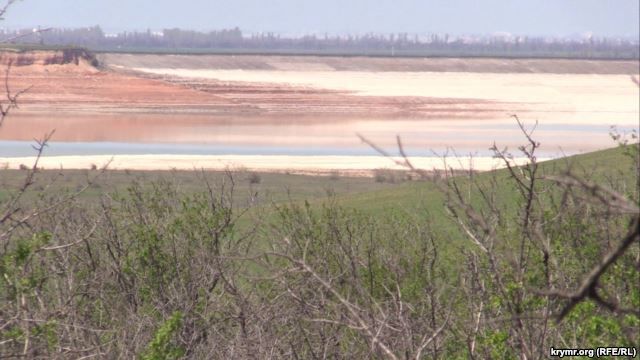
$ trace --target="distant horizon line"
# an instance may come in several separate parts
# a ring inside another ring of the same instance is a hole
[[[119,34],[129,32],[145,32],[150,31],[154,33],[158,33],[166,30],[178,29],[184,31],[193,31],[203,33],[238,29],[244,34],[248,35],[269,34],[292,37],[317,36],[322,36],[327,35],[332,37],[351,36],[362,36],[366,35],[383,36],[406,34],[412,36],[447,35],[457,38],[471,37],[480,38],[513,37],[525,37],[555,39],[562,39],[583,40],[591,38],[600,39],[616,39],[640,42],[640,34],[612,35],[600,35],[592,31],[576,32],[565,34],[529,34],[517,33],[506,31],[494,31],[490,33],[460,33],[429,31],[414,32],[400,31],[395,32],[375,31],[338,32],[332,31],[301,31],[297,32],[272,30],[252,30],[244,29],[239,26],[202,29],[186,28],[177,26],[173,27],[169,26],[160,28],[118,28],[106,27],[100,24],[81,26],[57,26],[45,24],[37,25],[22,25],[0,26],[0,30],[5,31],[17,31],[30,29],[47,28],[64,30],[83,29],[89,29],[95,27],[99,27],[104,31],[105,35]]]

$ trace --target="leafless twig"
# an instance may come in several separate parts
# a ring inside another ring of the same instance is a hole
[[[10,83],[9,77],[12,65],[12,61],[9,62],[5,71],[5,77],[4,81],[5,85],[6,104],[0,103],[0,128],[3,124],[5,119],[13,108],[18,108],[18,98],[25,93],[29,91],[32,87],[25,88],[19,91],[14,94],[12,94],[9,83]]]

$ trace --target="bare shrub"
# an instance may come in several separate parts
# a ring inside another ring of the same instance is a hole
[[[448,171],[430,178],[446,197],[445,206],[469,245],[462,248],[459,275],[463,306],[451,325],[463,337],[470,357],[492,358],[508,352],[518,354],[522,358],[533,358],[571,337],[571,346],[595,347],[600,343],[618,342],[636,346],[640,332],[637,296],[640,271],[638,265],[639,249],[630,244],[640,242],[638,191],[629,192],[623,175],[610,182],[611,188],[583,179],[599,177],[590,171],[579,177],[570,166],[562,173],[538,163],[536,154],[539,144],[518,118],[514,116],[528,143],[518,149],[530,162],[518,168],[512,165],[513,154],[493,146],[495,156],[503,160],[507,171],[493,171],[480,176],[471,171],[465,174]],[[395,161],[424,178],[427,173],[412,166],[408,157]],[[632,164],[625,174],[636,174],[639,158],[634,154]],[[623,145],[625,150],[638,154],[638,144]],[[634,286],[629,287],[628,279],[634,279]]]
[[[398,182],[400,179],[398,172],[390,169],[382,168],[374,169],[373,172],[374,181],[378,183],[389,183],[393,184]]]
[[[399,218],[373,220],[342,208],[331,201],[320,209],[295,205],[279,207],[280,222],[271,239],[283,239],[275,243],[263,266],[273,274],[279,274],[273,281],[272,289],[277,293],[278,327],[304,329],[304,334],[289,334],[290,347],[285,348],[287,357],[307,358],[322,348],[331,358],[345,355],[339,344],[349,342],[349,357],[360,358],[374,356],[394,359],[407,358],[438,357],[446,340],[445,331],[452,311],[444,299],[447,289],[435,285],[439,270],[437,246],[429,231],[422,225]]]
[[[25,182],[0,197],[0,358],[107,358],[178,359],[383,358],[394,359],[503,358],[540,359],[552,347],[593,347],[609,344],[637,347],[640,336],[640,248],[640,218],[638,187],[639,145],[621,144],[631,160],[633,179],[617,174],[582,173],[568,164],[565,170],[550,169],[536,161],[537,142],[516,116],[527,143],[518,149],[530,162],[518,168],[511,164],[512,154],[493,146],[494,155],[503,160],[507,170],[484,173],[443,171],[435,174],[414,168],[406,156],[397,162],[435,190],[426,201],[437,206],[427,209],[404,208],[371,216],[342,206],[331,196],[324,204],[293,202],[275,205],[250,219],[242,219],[250,210],[233,204],[236,179],[230,174],[214,184],[203,175],[201,193],[183,194],[177,183],[169,181],[133,181],[124,193],[102,193],[94,203],[83,202],[78,197],[96,181],[87,174],[86,185],[68,184],[66,189],[50,191],[56,180],[40,184],[38,161],[50,135],[37,143],[37,156],[32,168],[21,163]],[[380,182],[397,182],[397,172],[380,168]],[[434,210],[445,208],[448,215],[431,222]],[[260,173],[249,173],[250,184],[261,183]],[[2,124],[7,107],[0,107]]]
[[[262,178],[260,174],[256,172],[250,172],[248,175],[248,180],[250,184],[260,184],[262,180]]]
[[[172,181],[133,181],[125,193],[104,193],[91,205],[77,199],[78,192],[47,192],[47,185],[27,200],[21,195],[36,190],[33,170],[29,171],[25,188],[0,202],[0,330],[0,356],[32,358],[101,357],[148,357],[167,353],[177,358],[449,358],[454,357],[497,358],[508,352],[520,357],[536,358],[551,346],[589,346],[602,342],[636,346],[638,337],[636,287],[638,250],[637,192],[627,190],[623,195],[615,189],[626,188],[622,176],[606,186],[548,168],[534,160],[537,143],[532,140],[520,150],[530,157],[529,165],[481,174],[443,172],[424,185],[441,189],[428,202],[447,209],[450,215],[431,222],[430,210],[401,209],[371,216],[341,206],[332,196],[322,204],[293,202],[276,206],[241,222],[248,209],[234,205],[235,178],[230,174],[214,184],[202,173],[202,193],[186,194]],[[508,160],[510,155],[496,149],[496,155]]]

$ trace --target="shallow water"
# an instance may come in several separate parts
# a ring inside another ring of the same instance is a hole
[[[514,150],[526,140],[514,122],[482,122],[474,123],[450,121],[364,121],[345,124],[287,124],[271,125],[213,124],[194,126],[185,125],[165,127],[161,124],[144,126],[144,134],[124,131],[119,141],[101,141],[98,137],[93,141],[54,141],[50,142],[45,154],[51,156],[73,155],[148,154],[205,155],[332,155],[353,156],[376,155],[375,150],[360,141],[356,134],[359,133],[392,153],[397,153],[396,135],[400,136],[408,153],[415,156],[430,156],[454,151],[459,154],[481,156],[493,155],[489,148],[495,142],[500,148],[507,147]],[[559,124],[538,124],[534,136],[542,145],[539,154],[546,157],[556,157],[598,150],[616,145],[609,136],[610,127],[606,125],[583,124],[579,125]],[[34,155],[33,141],[0,140],[0,157],[21,157]],[[617,127],[618,133],[632,132],[633,126]],[[67,131],[64,124],[58,123],[57,133]],[[68,131],[78,130],[78,123],[73,122]]]
[[[355,156],[376,155],[375,150],[364,148],[336,148],[276,146],[237,146],[202,144],[140,143],[106,142],[54,142],[49,143],[45,151],[45,156],[95,155],[208,155],[297,155],[301,156],[318,155]],[[35,151],[33,147],[34,142],[20,141],[0,141],[0,157],[24,157],[34,155]]]
[[[51,91],[45,91],[42,98],[19,112],[0,130],[0,158],[32,156],[34,152],[29,141],[34,135],[57,130],[46,152],[46,156],[101,155],[148,155],[329,156],[360,157],[377,155],[373,149],[359,140],[358,133],[391,153],[397,153],[396,136],[400,137],[408,155],[426,157],[443,154],[453,154],[491,157],[494,142],[501,149],[507,147],[518,157],[517,147],[528,142],[511,114],[517,113],[527,129],[537,128],[532,136],[542,144],[538,156],[551,158],[593,151],[615,146],[609,135],[611,125],[621,134],[638,128],[638,89],[626,75],[402,72],[382,73],[366,71],[195,70],[153,68],[137,70],[165,76],[166,82],[136,78],[125,79],[138,87],[118,87],[113,84],[125,78],[112,80],[112,87],[106,90],[98,85],[102,80],[80,77],[68,83],[65,89],[75,91],[54,101],[49,98]],[[189,84],[218,84],[213,94],[172,83],[177,77]],[[301,91],[310,88],[335,94],[322,98]],[[97,98],[83,97],[89,87]],[[234,83],[229,92],[220,82]],[[350,102],[339,102],[334,97],[348,97]],[[77,81],[84,81],[78,90],[72,86]],[[380,103],[390,114],[378,112]],[[54,84],[46,78],[42,84]],[[284,96],[278,91],[287,88]]]

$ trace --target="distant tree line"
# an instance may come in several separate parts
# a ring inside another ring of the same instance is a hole
[[[288,37],[273,33],[245,34],[238,28],[205,32],[177,29],[166,29],[160,32],[146,31],[122,32],[115,34],[107,34],[98,26],[85,28],[67,29],[56,28],[41,32],[37,29],[5,30],[0,31],[0,41],[8,41],[15,44],[38,44],[48,46],[83,46],[94,50],[113,51],[170,51],[174,50],[219,51],[245,51],[266,52],[367,54],[374,55],[407,56],[451,55],[464,56],[513,56],[591,58],[617,58],[636,59],[640,57],[638,40],[598,37],[587,37],[580,39],[533,37],[525,36],[500,35],[492,36],[453,36],[446,34],[434,34],[423,36],[402,33],[398,34],[330,35],[308,35],[296,37]]]

